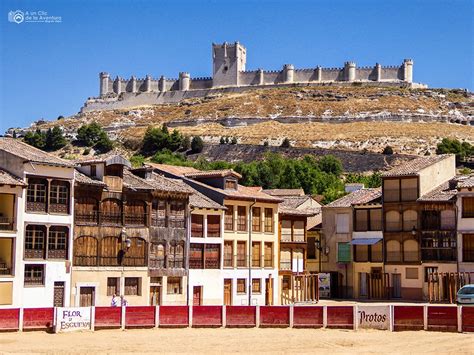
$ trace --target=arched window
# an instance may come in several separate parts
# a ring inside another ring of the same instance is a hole
[[[168,267],[173,268],[183,268],[184,266],[184,242],[182,241],[172,241],[170,244],[170,248],[168,256]]]
[[[50,201],[49,212],[60,213],[69,213],[69,182],[60,180],[52,180],[50,187]]]
[[[403,246],[404,252],[403,250],[404,257],[404,261],[409,262],[415,262],[419,260],[419,246],[417,241],[413,239],[409,239],[404,241]]]
[[[160,242],[158,243],[152,243],[150,249],[150,267],[157,268],[163,268],[165,265],[165,244],[164,242]]]
[[[125,223],[128,225],[138,225],[142,226],[146,224],[146,204],[144,201],[135,200],[129,201],[125,204],[124,210],[125,208]]]
[[[400,231],[401,229],[401,217],[399,212],[397,211],[388,211],[385,216],[386,231]]]
[[[146,266],[146,257],[147,251],[146,242],[144,239],[136,237],[130,237],[131,245],[127,251],[124,258],[124,265],[129,266]]]
[[[107,224],[111,224],[118,225],[122,224],[122,205],[120,200],[114,199],[107,199],[102,202],[101,213],[102,223]]]
[[[411,231],[414,229],[412,228],[417,228],[417,219],[418,213],[414,210],[407,210],[403,212],[403,230],[406,231]]]
[[[48,183],[46,179],[38,178],[28,178],[27,199],[26,211],[41,212],[46,212],[47,192]]]
[[[99,212],[98,204],[98,200],[94,198],[90,197],[83,197],[77,199],[75,205],[74,211],[75,215],[75,223],[86,224],[90,223],[94,224],[98,223],[98,210]]]
[[[32,259],[43,259],[44,257],[46,238],[46,227],[38,225],[27,225],[25,232],[25,244],[24,257]]]
[[[111,236],[109,237],[104,237],[100,242],[100,266],[118,266],[119,264],[120,257],[119,253],[121,249],[121,243],[119,238]]]
[[[69,232],[69,228],[62,226],[53,226],[49,228],[48,239],[48,254],[47,252],[48,259],[67,259],[68,241]]]
[[[74,258],[73,263],[77,266],[97,266],[98,256],[98,243],[97,239],[91,236],[82,236],[74,240]]]
[[[387,262],[397,262],[401,261],[401,245],[399,241],[395,240],[388,240],[386,244],[386,248]]]

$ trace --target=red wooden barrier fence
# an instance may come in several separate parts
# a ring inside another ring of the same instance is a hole
[[[289,327],[290,323],[290,307],[286,306],[260,306],[260,327]]]
[[[121,307],[95,307],[95,328],[121,328]]]
[[[453,306],[428,306],[428,330],[447,331],[457,331],[457,307]]]
[[[293,314],[293,327],[323,327],[323,306],[295,306]]]
[[[354,313],[353,315],[353,306],[336,306],[332,307],[327,307],[327,328],[334,328],[353,329],[354,325],[353,320]]]
[[[155,324],[155,313],[156,307],[152,306],[127,306],[125,316],[125,327],[153,327]]]
[[[187,327],[189,324],[189,310],[188,306],[159,306],[159,322],[160,327]]]
[[[52,328],[54,324],[54,308],[26,308],[23,312],[23,329],[42,329],[46,330]]]
[[[222,306],[193,306],[192,319],[192,327],[221,327],[223,323],[222,320]]]
[[[0,329],[3,330],[18,330],[19,328],[19,309],[0,309]]]
[[[256,306],[226,306],[226,327],[256,327]]]
[[[424,306],[394,306],[394,331],[411,330],[424,330]]]
[[[462,308],[462,331],[467,332],[474,332],[474,307],[464,306]]]

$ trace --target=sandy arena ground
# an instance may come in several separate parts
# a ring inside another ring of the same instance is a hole
[[[306,329],[265,329],[138,329],[122,331],[118,330],[106,330],[91,332],[60,334],[48,334],[44,332],[0,333],[0,354],[16,353],[83,354],[148,353],[171,353],[204,354],[237,352],[246,354],[255,353],[285,353],[313,354],[323,352],[334,354],[424,354],[428,353],[445,354],[474,354],[474,334],[430,332],[418,331],[394,332],[371,330],[360,330],[356,332],[348,330]]]

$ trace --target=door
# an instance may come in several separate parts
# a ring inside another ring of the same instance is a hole
[[[359,297],[363,298],[367,298],[368,294],[367,289],[367,273],[363,272],[359,273],[360,276],[359,281]]]
[[[266,278],[265,281],[265,305],[272,305],[273,296],[272,298],[273,291],[272,284],[272,279],[268,278]]]
[[[201,305],[202,301],[202,286],[194,286],[193,289],[193,304],[194,306],[198,306]]]
[[[53,306],[56,307],[64,307],[64,297],[65,283],[63,282],[54,282],[54,287]]]
[[[150,305],[154,306],[158,306],[161,305],[161,286],[150,286]]]
[[[401,298],[401,274],[392,274],[393,290],[393,298]]]
[[[94,306],[95,304],[95,287],[80,287],[80,307],[87,307]]]
[[[232,305],[232,279],[224,279],[224,305]]]

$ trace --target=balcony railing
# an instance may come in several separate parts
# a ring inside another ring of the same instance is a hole
[[[120,225],[122,224],[122,213],[110,213],[106,212],[101,214],[101,222],[105,224]]]
[[[402,230],[402,226],[401,222],[390,222],[386,221],[385,224],[387,233],[388,232],[398,232]]]
[[[55,250],[48,250],[48,259],[67,259],[67,250],[65,249],[59,249]]]
[[[98,264],[98,258],[97,256],[81,255],[75,255],[73,261],[74,265],[77,266],[97,266]]]
[[[149,267],[152,268],[165,268],[165,260],[164,258],[161,258],[157,259],[150,259],[149,262]]]
[[[386,261],[389,262],[401,262],[402,256],[401,252],[390,252],[390,251],[386,253],[387,259]]]
[[[421,252],[422,254],[422,260],[425,261],[455,261],[457,260],[456,255],[456,249],[446,248],[440,249],[442,248],[422,248]]]
[[[144,213],[146,214],[126,214],[125,217],[125,224],[128,225],[141,226],[145,226],[147,223],[148,214]]]
[[[204,265],[203,261],[201,257],[197,258],[192,258],[192,256],[189,260],[189,265],[190,269],[204,269]]]
[[[253,256],[252,259],[252,267],[261,267],[261,260],[259,256],[257,257],[258,256]]]
[[[405,262],[416,262],[420,261],[419,259],[419,255],[418,251],[404,251],[403,256]]]
[[[168,261],[168,268],[184,268],[184,258],[180,257],[175,257],[173,258],[169,258]]]
[[[219,258],[214,258],[206,257],[205,262],[205,268],[208,269],[219,269],[220,265]]]
[[[231,256],[225,255],[224,258],[224,267],[233,267],[234,265],[233,260],[233,256]]]
[[[290,261],[286,260],[281,260],[280,263],[280,270],[291,270],[292,264],[290,259]]]
[[[122,263],[123,266],[137,266],[135,267],[143,266],[147,266],[146,259],[146,258],[144,255],[143,257],[139,256],[135,257],[129,256],[126,255],[123,260]]]
[[[273,258],[271,257],[266,257],[265,255],[264,263],[264,267],[273,267]]]
[[[15,230],[14,229],[15,225],[15,221],[13,218],[7,217],[0,217],[0,230],[9,231]]]
[[[185,221],[184,219],[170,218],[169,219],[169,227],[174,228],[185,228]]]
[[[92,211],[90,212],[86,212],[82,213],[76,212],[75,215],[75,222],[78,224],[90,224],[94,225],[98,224],[99,218],[98,220],[99,213],[96,211]]]
[[[25,259],[43,259],[44,257],[44,250],[42,249],[25,249],[24,254]]]
[[[46,212],[46,202],[27,202],[26,206],[26,210],[29,212]]]
[[[67,214],[69,210],[69,206],[66,202],[66,204],[55,204],[51,203],[49,206],[49,213],[56,213]]]
[[[247,260],[246,256],[241,255],[237,255],[237,267],[247,267]]]
[[[383,260],[383,254],[380,250],[380,252],[373,252],[372,250],[371,257],[371,262],[382,262]]]
[[[43,285],[44,281],[42,276],[37,276],[39,277],[25,277],[24,281],[25,285],[34,286],[38,286]]]
[[[285,234],[287,233],[283,234],[282,232],[281,237],[281,242],[291,242],[291,233],[289,234]]]

